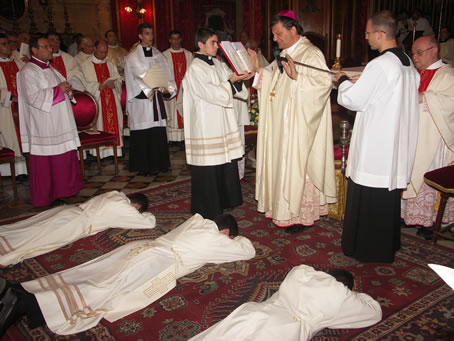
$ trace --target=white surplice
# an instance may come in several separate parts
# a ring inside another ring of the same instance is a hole
[[[54,95],[54,87],[66,80],[61,74],[51,67],[44,69],[31,62],[27,62],[18,74],[17,83],[21,140],[23,152],[29,152],[33,155],[57,155],[65,153],[72,150],[76,150],[80,146],[80,142],[70,101],[68,96],[64,94],[65,100],[53,105]]]
[[[166,119],[163,119],[160,110],[159,105],[156,105],[158,113],[158,121],[154,120],[153,102],[149,100],[134,98],[142,92],[149,98],[152,96],[153,90],[146,85],[143,80],[148,71],[153,65],[157,64],[168,74],[169,78],[168,90],[171,95],[170,99],[176,96],[176,86],[173,75],[170,69],[166,59],[156,48],[151,47],[153,55],[152,57],[145,57],[142,45],[138,44],[130,53],[126,58],[125,71],[125,76],[127,99],[127,109],[129,117],[129,126],[131,130],[141,130],[156,127],[166,127]],[[155,95],[152,100],[156,100]]]
[[[150,229],[155,227],[155,217],[150,213],[139,213],[137,209],[133,207],[125,194],[115,191],[111,191],[95,197],[82,204],[57,207],[43,212],[25,220],[0,227],[0,266],[7,266],[52,251],[77,240],[111,228]]]
[[[109,79],[114,80],[114,87],[112,91],[114,98],[117,115],[118,131],[113,134],[119,133],[120,143],[117,147],[117,155],[122,157],[123,135],[123,112],[121,106],[122,80],[119,74],[116,66],[106,59],[100,60],[93,55],[84,62],[81,66],[81,70],[85,80],[85,84],[87,91],[93,95],[97,101],[99,114],[97,120],[97,130],[105,131],[103,119],[101,92],[99,88],[100,84],[98,81],[94,64],[106,64],[109,72]],[[113,148],[109,147],[100,147],[100,157],[103,158],[113,155]],[[95,150],[92,154],[96,154]]]
[[[77,333],[95,326],[104,317],[111,323],[145,307],[154,302],[176,286],[176,280],[198,269],[207,263],[217,264],[234,261],[252,259],[255,255],[255,250],[250,240],[239,236],[232,239],[219,232],[215,223],[197,214],[167,234],[156,239],[130,242],[102,256],[70,269],[22,284],[25,289],[35,295],[48,327],[55,333],[64,335]]]
[[[183,103],[182,86],[180,83],[180,88],[177,95],[172,99],[165,102],[166,111],[167,115],[167,133],[169,141],[184,141],[184,129],[178,127],[178,115],[177,110],[181,116],[181,120],[183,120]],[[186,64],[186,70],[188,69],[191,62],[192,62],[193,56],[191,52],[183,48],[176,50],[170,48],[163,52],[163,54],[167,60],[170,68],[175,75],[175,67],[173,61],[172,54],[184,53]]]
[[[194,341],[232,341],[250,341],[254,340],[267,341],[285,340],[292,341],[304,341],[309,340],[322,329],[327,328],[337,329],[360,328],[366,327],[374,324],[381,320],[382,314],[380,304],[367,294],[354,292],[325,272],[317,271],[306,265],[300,265],[289,272],[280,287],[279,291],[263,303],[248,302],[240,306],[224,319],[203,332],[190,339]]]
[[[85,89],[84,81],[85,81],[82,73],[79,66],[76,61],[74,57],[67,53],[61,50],[60,49],[57,53],[53,53],[53,57],[61,56],[65,67],[66,73],[66,77],[67,81],[71,84],[73,90],[84,91]]]
[[[229,74],[220,62],[213,58],[214,65],[210,65],[199,58],[195,58],[188,69],[183,80],[183,97],[184,129],[187,164],[199,166],[206,166],[221,165],[242,157],[245,152],[242,144],[237,120],[233,107],[233,94],[229,80]]]
[[[14,151],[16,159],[15,160],[15,171],[16,175],[27,174],[25,160],[22,156],[18,138],[11,108],[12,103],[10,90],[8,91],[6,79],[2,69],[0,66],[0,133],[4,140],[3,146]],[[10,164],[4,164],[0,164],[0,174],[3,176],[11,176]],[[0,58],[0,63],[15,61],[19,71],[24,65],[22,61],[18,61],[11,58]]]
[[[346,175],[352,179],[356,184],[377,188],[387,188],[391,191],[397,188],[407,188],[413,166],[416,148],[418,127],[418,89],[420,77],[410,60],[410,66],[405,66],[394,53],[387,51],[369,62],[356,83],[345,81],[340,84],[338,90],[338,103],[348,109],[357,112],[350,145]]]

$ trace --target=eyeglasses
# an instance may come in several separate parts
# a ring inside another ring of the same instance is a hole
[[[367,32],[366,30],[365,35],[366,39],[368,36],[369,35],[373,33],[381,32],[386,34],[386,32],[381,30],[377,30],[375,31]]]
[[[411,53],[411,57],[412,56],[416,55],[419,56],[423,55],[423,53],[435,47],[429,47],[429,48],[422,50],[418,50],[414,52]]]
[[[50,45],[38,45],[38,48],[51,49]]]

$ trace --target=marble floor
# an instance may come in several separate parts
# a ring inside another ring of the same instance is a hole
[[[159,186],[168,183],[188,179],[190,178],[190,169],[186,163],[184,151],[177,146],[169,146],[171,163],[171,167],[168,172],[148,177],[138,176],[136,172],[128,172],[128,155],[127,146],[124,150],[124,156],[118,159],[119,172],[115,174],[114,170],[113,157],[102,159],[102,168],[98,169],[95,157],[89,157],[88,162],[85,162],[86,172],[86,176],[83,188],[77,196],[62,199],[68,204],[73,204],[83,202],[92,197],[108,191],[115,190],[123,191],[127,194],[133,192]],[[15,198],[10,177],[3,177],[0,189],[0,225],[4,221],[14,218],[30,215],[50,208],[48,207],[41,207],[37,208],[32,206],[29,201],[28,181],[17,182],[18,194]],[[246,160],[246,178],[255,179],[255,170],[249,160]],[[441,240],[437,243],[454,249],[454,242],[445,240]],[[402,232],[407,233],[412,235],[416,235],[417,228],[403,228]]]

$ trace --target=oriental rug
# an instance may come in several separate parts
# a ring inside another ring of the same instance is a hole
[[[341,222],[324,217],[316,225],[297,235],[288,235],[256,211],[256,203],[254,199],[254,183],[242,182],[244,204],[232,212],[239,222],[240,233],[253,241],[257,254],[253,260],[216,265],[207,265],[178,281],[177,287],[153,304],[112,324],[104,320],[97,326],[85,332],[68,336],[55,335],[46,327],[29,330],[25,318],[7,331],[4,340],[148,340],[176,341],[186,340],[225,317],[238,306],[247,301],[263,302],[276,291],[291,267],[304,263],[321,270],[337,267],[345,268],[355,274],[359,291],[369,294],[380,302],[383,312],[383,320],[372,327],[361,329],[324,329],[313,340],[449,340],[454,331],[454,292],[426,264],[433,263],[454,267],[454,254],[452,250],[408,235],[402,234],[402,246],[393,264],[361,263],[343,255],[340,246]],[[157,228],[147,231],[112,229],[73,243],[55,251],[0,270],[0,275],[14,282],[22,282],[77,265],[103,254],[123,244],[134,240],[153,239],[169,231],[190,217],[190,181],[183,181],[144,191],[150,200],[150,209],[157,217]]]

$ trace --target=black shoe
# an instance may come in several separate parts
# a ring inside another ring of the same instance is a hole
[[[146,177],[150,174],[149,173],[145,171],[139,171],[137,174],[137,176],[141,176]]]
[[[54,200],[50,205],[50,207],[53,207],[51,208],[62,206],[66,204],[64,201],[58,198]]]
[[[300,224],[296,224],[288,227],[283,231],[289,234],[296,234],[302,232],[306,229],[305,226],[304,226]]]
[[[15,311],[16,306],[18,301],[18,298],[12,288],[9,288],[6,292],[4,296],[0,301],[0,338],[2,337],[11,325],[15,323],[18,317]]]
[[[416,234],[419,236],[423,237],[426,240],[432,240],[433,231],[432,228],[427,228],[421,227],[423,228],[419,228]]]
[[[16,181],[20,183],[27,181],[28,177],[26,174],[22,174],[17,176],[16,177]]]

